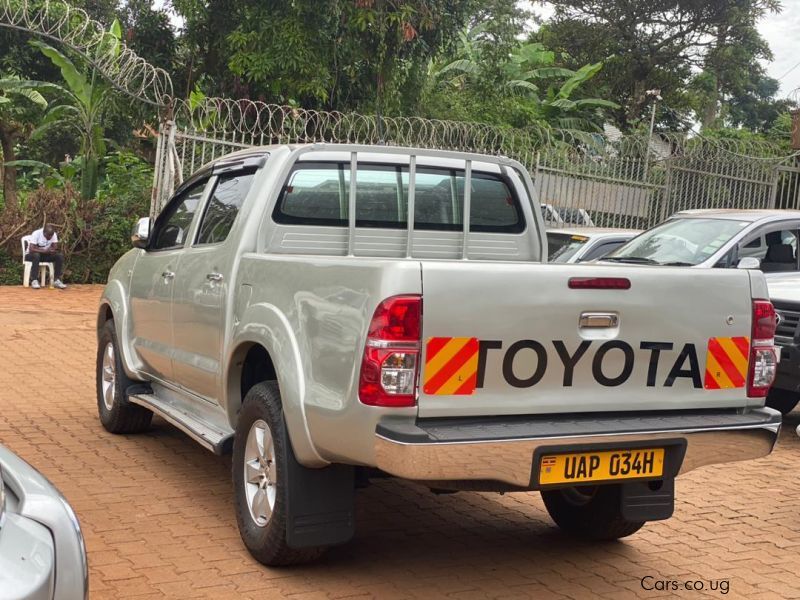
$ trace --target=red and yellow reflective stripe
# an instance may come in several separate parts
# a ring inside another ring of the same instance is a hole
[[[424,393],[430,395],[472,395],[476,389],[479,346],[477,338],[455,338],[435,337],[427,340],[426,347],[426,361],[424,369],[423,388]]]
[[[749,337],[719,337],[708,339],[707,357],[704,388],[709,389],[720,389],[741,388],[745,386],[747,378],[750,341]]]

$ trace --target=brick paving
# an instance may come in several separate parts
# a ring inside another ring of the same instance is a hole
[[[94,385],[95,340],[94,323],[100,286],[74,286],[64,291],[0,287],[0,440],[44,473],[69,498],[81,521],[89,551],[91,598],[388,598],[655,598],[673,595],[672,591],[643,590],[640,582],[646,575],[658,580],[728,580],[729,593],[705,592],[711,597],[800,598],[800,441],[794,433],[800,414],[789,415],[776,452],[767,459],[700,469],[677,480],[676,514],[671,520],[650,524],[625,542],[591,545],[566,538],[553,526],[537,493],[492,494],[470,493],[436,496],[412,483],[386,480],[358,492],[358,533],[350,544],[333,550],[318,564],[289,569],[267,569],[250,558],[240,542],[233,513],[229,457],[216,457],[158,418],[148,434],[118,437],[105,432],[97,420]],[[704,593],[681,590],[677,596],[700,598]]]

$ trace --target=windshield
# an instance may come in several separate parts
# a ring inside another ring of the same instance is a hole
[[[638,236],[612,253],[603,260],[649,264],[693,266],[705,261],[747,226],[749,222],[725,219],[684,218],[670,220]]]
[[[580,249],[588,240],[586,236],[547,232],[548,248],[548,262],[567,263]]]

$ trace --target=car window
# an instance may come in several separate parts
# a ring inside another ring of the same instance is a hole
[[[158,250],[182,247],[185,243],[187,234],[199,205],[207,180],[204,180],[195,184],[174,198],[167,206],[157,220],[155,227],[155,233],[152,245],[150,246],[150,250]]]
[[[748,222],[729,219],[691,218],[679,218],[669,220],[639,235],[610,254],[605,258],[621,262],[645,262],[649,264],[666,264],[697,265],[708,259],[746,227]]]
[[[346,163],[305,163],[295,167],[281,193],[272,218],[278,223],[291,224],[348,226],[350,179],[350,165]],[[356,227],[406,229],[408,220],[408,200],[409,172],[406,166],[384,165],[359,165],[357,173],[356,200]],[[452,230],[457,231],[463,228],[463,208],[465,175],[463,170],[424,168],[420,167],[416,171],[414,229]],[[494,174],[473,172],[471,190],[470,231],[483,232],[521,232],[525,226],[519,201],[504,180]]]
[[[224,242],[233,225],[251,186],[254,176],[254,172],[233,174],[219,178],[210,197],[200,225],[197,241],[197,245],[219,243]]]
[[[624,244],[624,240],[617,240],[599,244],[595,247],[589,250],[584,256],[580,257],[579,262],[584,262],[598,259],[604,257],[611,252]]]
[[[587,236],[577,235],[566,233],[547,232],[548,250],[548,262],[566,263],[582,249],[589,239]]]
[[[748,242],[752,243],[752,240],[746,239],[739,247],[739,260],[745,257],[759,258],[761,270],[767,272],[778,272],[797,271],[798,230],[789,228],[768,231],[762,229],[755,235],[759,245],[758,249],[753,249]]]

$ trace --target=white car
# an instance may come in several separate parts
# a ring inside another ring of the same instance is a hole
[[[787,415],[800,401],[800,340],[798,328],[800,321],[800,278],[792,275],[798,273],[798,239],[800,235],[800,211],[786,210],[718,210],[691,210],[678,213],[632,240],[602,260],[607,262],[700,268],[722,268],[759,269],[765,273],[771,299],[776,308],[778,319],[776,342],[782,349],[777,377],[765,404]]]
[[[759,268],[766,273],[798,271],[798,238],[800,234],[800,211],[782,210],[745,210],[703,209],[678,212],[664,222],[643,233],[606,257],[604,261],[623,263],[673,266],[731,268],[729,267]]]
[[[577,228],[575,229],[555,229],[547,231],[548,251],[548,262],[565,263],[572,263],[585,262],[600,259],[612,252],[640,233],[641,232],[637,230],[591,228]]]
[[[88,570],[85,545],[78,520],[72,508],[58,490],[38,471],[4,446],[0,444],[0,598],[8,600],[81,600],[88,597]]]
[[[545,222],[546,226],[553,226],[572,225],[580,227],[594,227],[595,225],[588,211],[581,208],[560,207],[547,203],[541,205],[542,216]]]

